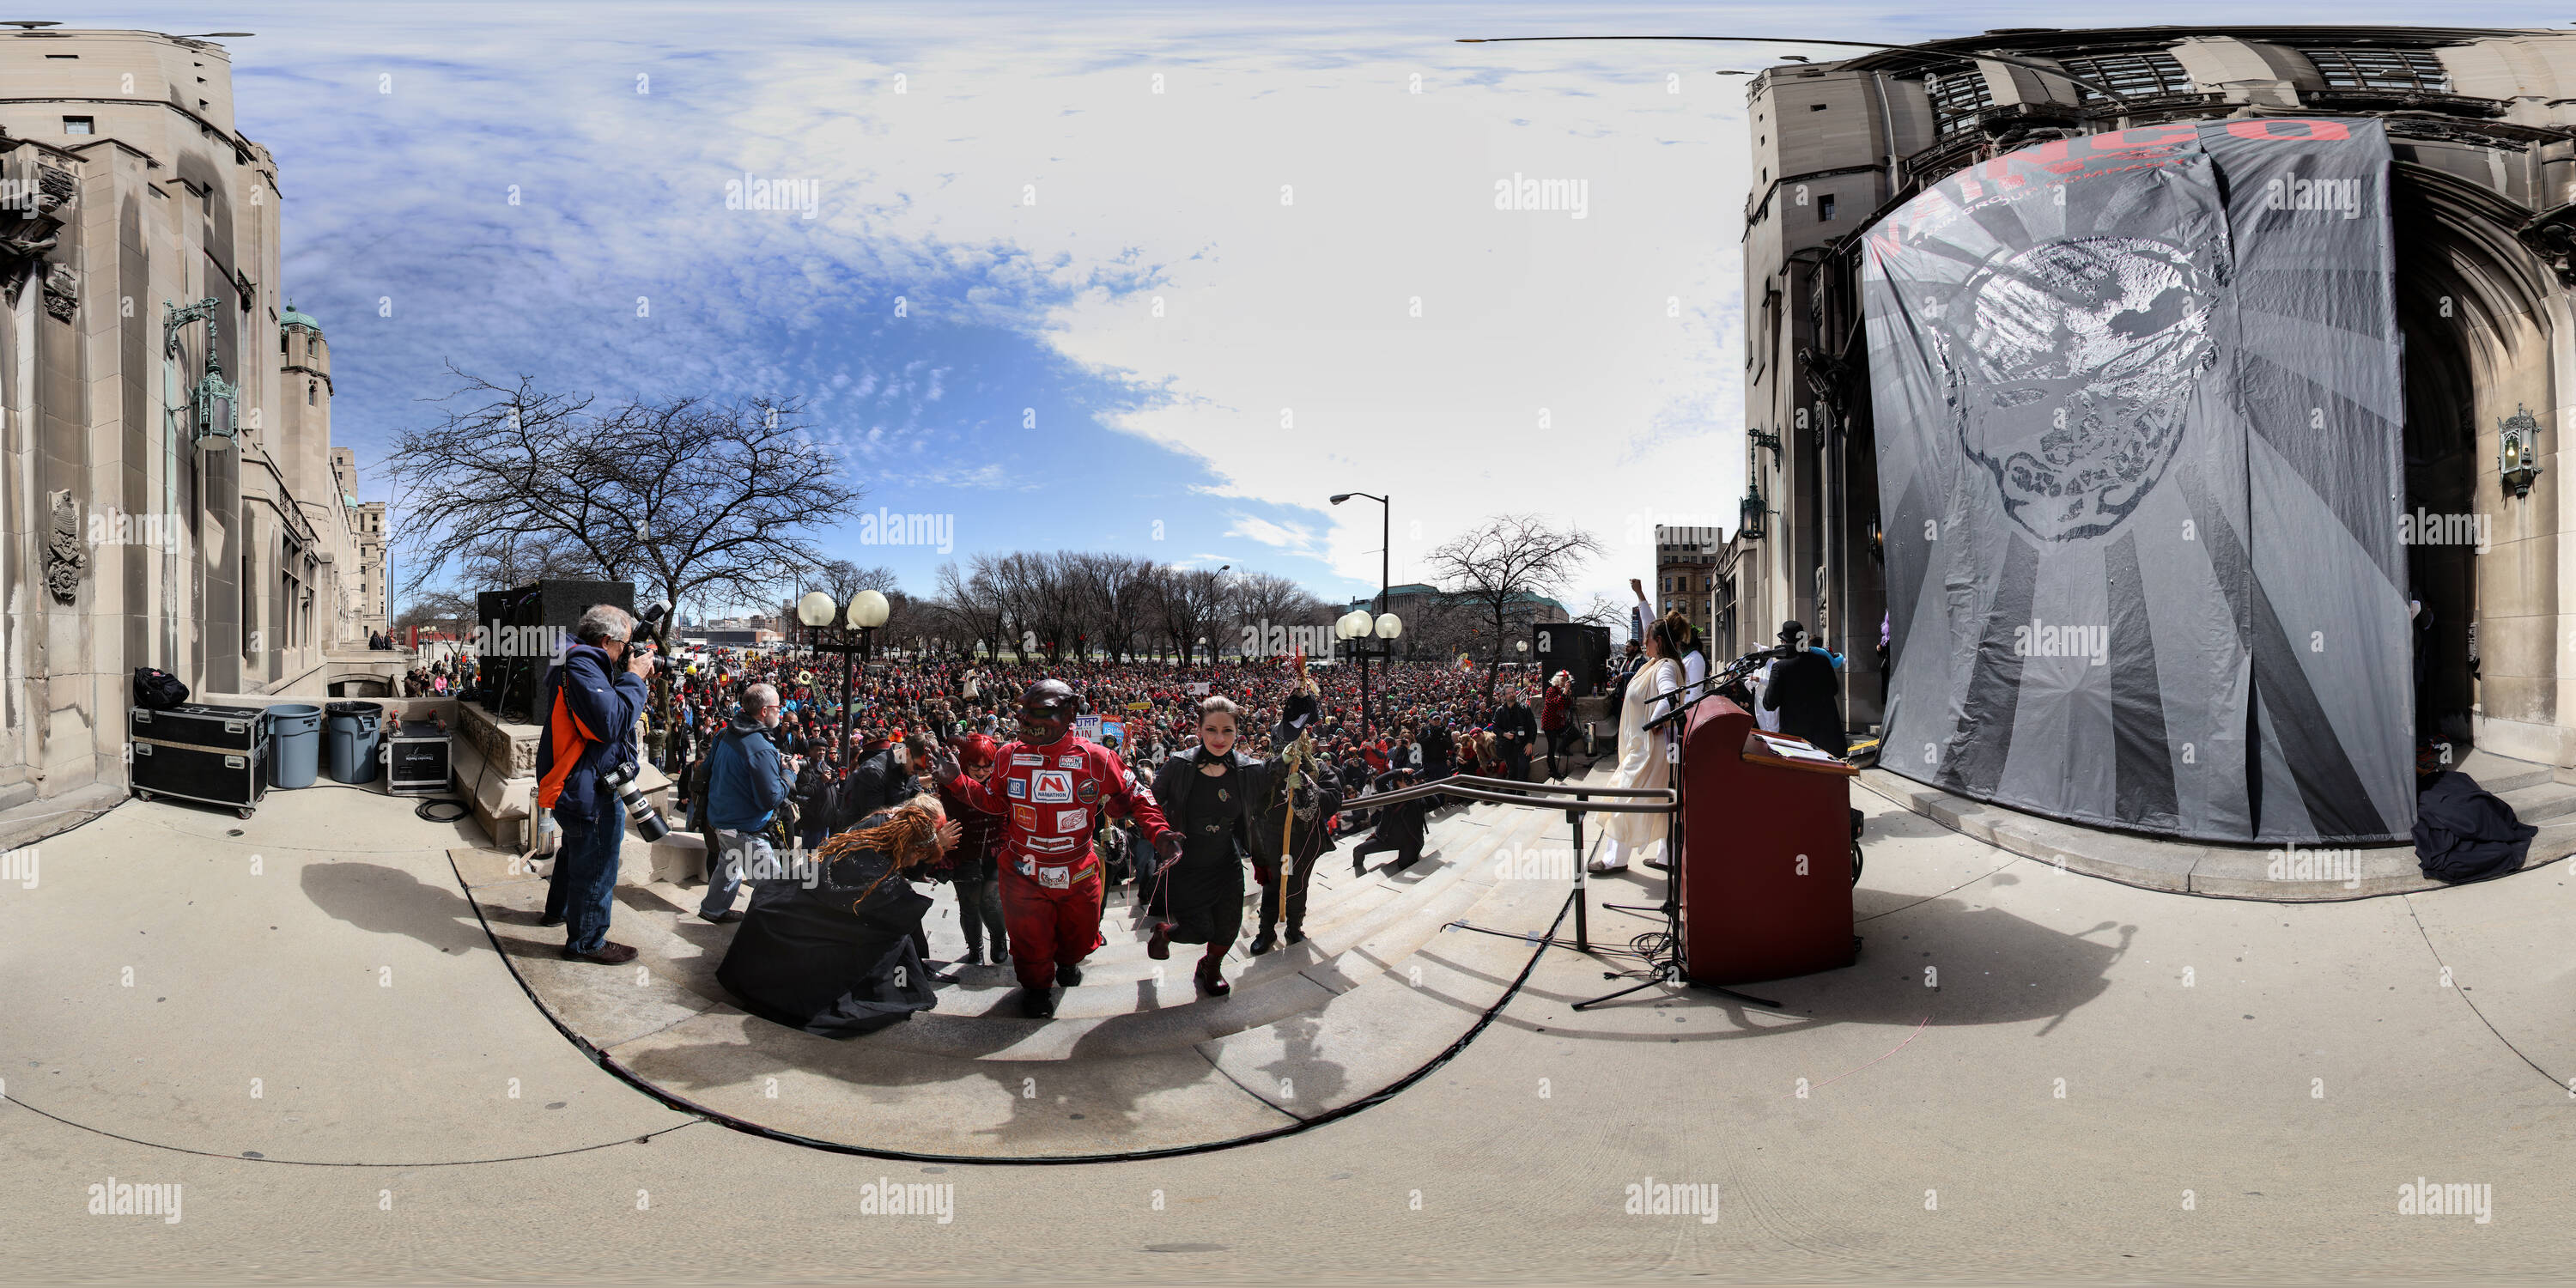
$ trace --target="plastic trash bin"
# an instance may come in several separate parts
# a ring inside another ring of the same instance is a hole
[[[302,704],[283,704],[270,706],[266,712],[274,766],[273,787],[290,789],[308,787],[316,780],[324,712],[320,707]]]
[[[381,771],[378,749],[381,736],[384,707],[377,702],[342,701],[329,703],[325,744],[328,774],[339,783],[360,784],[376,781]]]

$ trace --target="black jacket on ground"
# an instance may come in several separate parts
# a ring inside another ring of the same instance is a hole
[[[2522,866],[2537,828],[2520,822],[2509,804],[2480,787],[2466,774],[2450,770],[2421,780],[2417,821],[2413,829],[2421,872],[2428,878],[2455,884],[2478,881],[2514,872]]]

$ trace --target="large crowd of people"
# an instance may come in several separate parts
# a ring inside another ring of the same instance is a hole
[[[821,872],[868,871],[872,891],[853,904],[863,920],[912,902],[894,887],[952,887],[967,947],[962,964],[1010,966],[1030,1017],[1052,1014],[1052,988],[1079,983],[1081,962],[1097,944],[1108,891],[1125,889],[1152,932],[1148,953],[1166,957],[1171,942],[1201,945],[1193,978],[1208,994],[1224,996],[1223,957],[1242,938],[1246,864],[1264,893],[1252,953],[1303,940],[1307,882],[1321,856],[1348,841],[1355,871],[1382,850],[1402,869],[1420,861],[1431,800],[1415,799],[1365,813],[1339,811],[1344,802],[1467,771],[1517,779],[1571,772],[1565,744],[1578,734],[1565,682],[1542,694],[1517,667],[1495,681],[1471,667],[1396,663],[1369,676],[1366,723],[1358,670],[1291,659],[1184,663],[900,656],[870,663],[855,676],[845,742],[837,660],[781,651],[715,649],[687,664],[644,704],[644,750],[676,783],[674,803],[713,859],[698,916],[711,922],[749,921],[736,954],[793,954],[812,885],[760,879],[794,870],[781,856],[822,855]],[[890,984],[930,956],[916,919],[906,945],[870,942],[861,966],[843,958],[728,964],[736,995],[779,1022],[840,1036],[867,1031],[929,1004],[927,995]],[[884,862],[853,864],[851,837],[888,836],[906,810],[936,815],[956,838],[945,854],[900,866],[905,881],[886,884]],[[748,878],[751,907],[733,907]],[[790,991],[763,981],[804,980]]]
[[[1184,663],[901,656],[870,662],[854,677],[845,735],[838,659],[780,651],[716,649],[663,671],[627,644],[633,620],[605,605],[584,615],[579,640],[544,683],[539,798],[563,826],[548,919],[569,921],[567,956],[614,964],[633,952],[606,940],[602,892],[614,877],[615,785],[644,759],[670,775],[680,824],[703,836],[711,867],[697,916],[711,923],[745,921],[719,977],[756,1013],[815,1032],[849,1037],[936,1004],[920,980],[931,953],[920,915],[933,904],[914,886],[953,887],[969,965],[1009,965],[1028,1017],[1052,1016],[1054,987],[1079,984],[1082,961],[1098,946],[1108,891],[1128,887],[1154,958],[1176,943],[1203,945],[1193,977],[1205,994],[1224,996],[1223,959],[1243,934],[1246,866],[1264,894],[1251,953],[1302,940],[1306,883],[1321,854],[1347,845],[1356,872],[1382,851],[1401,869],[1420,860],[1432,796],[1346,811],[1344,805],[1460,773],[1517,781],[1565,777],[1570,744],[1590,741],[1573,711],[1568,678],[1417,663],[1389,665],[1370,675],[1364,715],[1360,672],[1293,659]],[[1709,667],[1699,639],[1679,618],[1640,613],[1630,654],[1608,681],[1624,779],[1646,787],[1663,762],[1641,722]],[[1610,863],[1659,848],[1661,827],[1616,830]],[[832,930],[855,914],[865,936]]]
[[[854,682],[850,745],[841,747],[838,659],[719,648],[674,681],[657,764],[682,786],[680,798],[689,801],[688,772],[738,708],[742,687],[767,682],[782,694],[777,746],[816,776],[799,794],[843,784],[864,762],[911,737],[937,743],[978,734],[1006,741],[1013,733],[1011,713],[1027,685],[1052,677],[1072,687],[1084,713],[1107,721],[1101,741],[1139,773],[1149,775],[1169,757],[1194,744],[1201,699],[1220,695],[1240,703],[1247,750],[1265,755],[1291,680],[1283,660],[1225,661],[1182,666],[1171,662],[1015,662],[917,657],[874,662]],[[1502,721],[1523,737],[1497,749],[1498,758],[1529,753],[1539,742],[1513,710],[1534,714],[1541,695],[1513,669],[1487,699],[1484,671],[1421,662],[1379,667],[1369,679],[1378,719],[1373,733],[1363,728],[1357,667],[1310,667],[1321,710],[1314,737],[1334,767],[1357,763],[1373,776],[1403,763],[1441,774],[1458,761],[1461,741]]]

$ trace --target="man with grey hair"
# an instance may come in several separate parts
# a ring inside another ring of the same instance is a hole
[[[721,852],[708,855],[708,880],[699,915],[710,923],[740,920],[732,905],[745,878],[774,879],[781,876],[771,841],[763,834],[789,790],[791,776],[769,736],[783,717],[780,692],[768,683],[752,683],[741,690],[740,713],[717,737],[710,751],[707,817],[716,830]]]
[[[566,957],[605,965],[633,961],[637,950],[606,940],[625,827],[625,812],[613,789],[601,779],[637,764],[635,725],[648,698],[649,650],[630,650],[633,617],[615,606],[602,604],[586,610],[575,625],[576,640],[544,674],[537,707],[546,732],[539,740],[537,802],[555,816],[562,833],[541,925],[567,924]]]

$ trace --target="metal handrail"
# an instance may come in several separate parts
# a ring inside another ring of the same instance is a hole
[[[1454,775],[1448,778],[1354,800],[1332,813],[1336,814],[1373,809],[1432,796],[1453,796],[1469,800],[1526,807],[1564,810],[1573,829],[1574,859],[1572,877],[1577,951],[1590,952],[1582,819],[1586,813],[1673,814],[1678,810],[1678,793],[1672,788],[1648,789],[1529,783],[1470,775]],[[1596,802],[1587,798],[1596,795],[1651,799]],[[1505,790],[1488,790],[1487,785]]]
[[[1669,789],[1581,788],[1558,787],[1536,792],[1525,789],[1543,787],[1539,784],[1524,784],[1522,789],[1499,791],[1453,785],[1462,782],[1499,783],[1508,781],[1461,776],[1352,799],[1333,814],[1372,809],[1433,796],[1453,796],[1468,800],[1533,807],[1575,811],[1644,814],[1669,814],[1677,809],[1677,796]],[[1596,794],[1659,798],[1652,801],[1592,802],[1585,797]]]
[[[1464,783],[1476,786],[1503,788],[1524,792],[1533,789],[1545,792],[1583,793],[1591,795],[1672,798],[1674,794],[1670,788],[1637,788],[1597,787],[1567,783],[1542,783],[1523,780],[1511,780],[1471,775],[1453,775],[1441,781]]]

